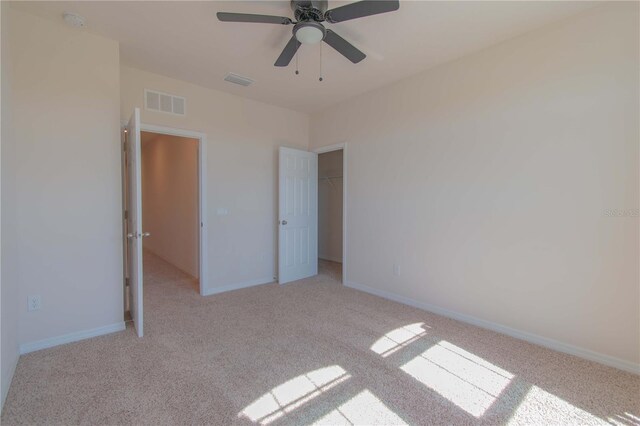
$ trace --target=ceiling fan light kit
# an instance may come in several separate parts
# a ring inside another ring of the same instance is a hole
[[[218,12],[217,16],[220,21],[228,22],[261,23],[288,25],[294,25],[291,38],[274,64],[279,67],[287,67],[296,54],[301,44],[316,44],[323,41],[355,64],[363,60],[367,56],[346,40],[330,29],[325,27],[321,22],[335,23],[398,10],[399,6],[399,0],[365,0],[352,3],[332,9],[328,9],[328,0],[291,0],[291,5],[296,21],[291,18],[256,14]]]
[[[313,44],[317,43],[321,41],[325,38],[326,31],[324,27],[320,23],[314,22],[300,22],[294,26],[293,33],[296,38],[300,43],[305,44]]]

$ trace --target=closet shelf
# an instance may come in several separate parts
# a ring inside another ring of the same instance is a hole
[[[343,177],[341,176],[328,176],[324,177],[319,177],[319,180],[324,180],[328,181],[328,182],[333,189],[336,189],[334,184],[333,183],[332,179],[338,179]]]

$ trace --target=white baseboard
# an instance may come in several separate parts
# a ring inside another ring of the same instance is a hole
[[[348,287],[427,311],[473,325],[508,335],[512,337],[565,353],[613,367],[632,373],[640,375],[640,364],[638,364],[600,353],[520,330],[482,319],[453,311],[427,303],[416,301],[412,299],[389,292],[350,281],[344,283]]]
[[[343,261],[343,259],[339,257],[327,256],[319,255],[318,258],[324,260],[332,261],[333,262],[342,263]]]
[[[272,283],[274,282],[273,276],[272,277],[264,278],[246,281],[238,283],[227,285],[220,287],[209,288],[205,290],[203,295],[207,296],[250,287]]]
[[[49,348],[60,345],[70,343],[119,331],[125,330],[125,322],[120,322],[105,326],[54,337],[33,342],[26,343],[20,345],[20,355],[25,354],[43,349]]]

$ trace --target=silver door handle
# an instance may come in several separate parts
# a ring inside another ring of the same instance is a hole
[[[149,237],[151,234],[149,232],[145,232],[140,236],[145,237]]]
[[[136,235],[132,233],[128,233],[127,236],[128,239],[136,238]]]
[[[287,225],[288,222],[286,220],[282,220],[281,223],[283,225]]]

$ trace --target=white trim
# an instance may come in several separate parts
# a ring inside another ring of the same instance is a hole
[[[200,247],[199,270],[199,278],[198,276],[200,295],[204,295],[208,278],[208,259],[207,255],[208,251],[207,213],[207,150],[207,142],[206,135],[202,134],[200,138],[199,149],[199,204],[200,210],[199,214],[200,228],[199,243]]]
[[[245,288],[261,285],[274,283],[273,277],[267,277],[269,278],[264,278],[246,281],[238,283],[227,285],[220,287],[209,288],[203,296],[208,296],[212,295]]]
[[[141,123],[141,131],[177,136],[198,139],[202,139],[206,140],[206,134],[201,132],[194,131],[183,129],[176,128],[172,128],[161,126],[149,124]]]
[[[317,148],[312,151],[318,154],[320,154],[334,151],[341,150],[345,148],[346,143],[336,143],[338,144],[329,145]]]
[[[19,345],[19,350],[21,355],[40,350],[60,345],[79,341],[116,332],[125,330],[125,321],[109,325],[87,330],[80,331],[68,334],[36,341]]]
[[[494,331],[557,351],[565,353],[639,375],[640,375],[640,364],[631,362],[583,348],[572,345],[524,331],[518,330],[513,328],[465,314],[460,313],[453,311],[434,305],[418,301],[383,290],[378,289],[350,281],[344,283],[348,287],[362,291],[387,299],[437,314],[486,329]]]
[[[199,222],[200,226],[199,241],[199,293],[203,296],[207,295],[206,284],[208,275],[207,248],[207,213],[206,208],[207,204],[206,200],[207,168],[207,135],[204,133],[188,130],[173,128],[141,123],[140,131],[197,139],[199,140],[198,149],[199,189]]]
[[[347,214],[348,210],[347,208],[348,176],[348,168],[347,164],[348,152],[347,142],[343,142],[317,148],[312,151],[318,154],[340,150],[344,151],[343,152],[343,201],[342,205],[343,211],[342,247],[342,261],[333,260],[342,263],[342,282],[343,284],[347,282]]]

